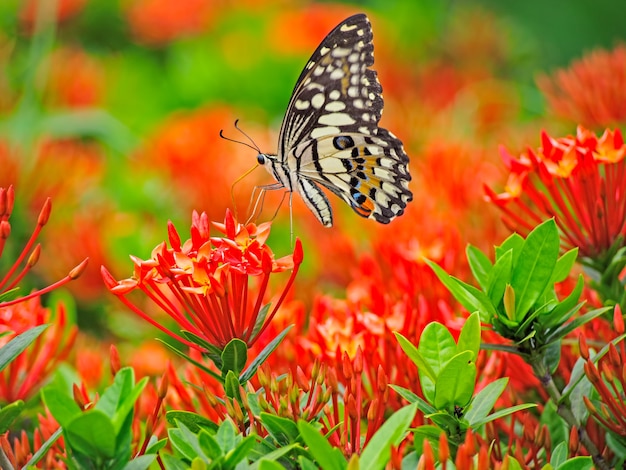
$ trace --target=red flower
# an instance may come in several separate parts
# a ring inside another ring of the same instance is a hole
[[[575,61],[567,68],[558,70],[550,76],[541,76],[538,80],[538,85],[546,97],[550,107],[556,115],[590,127],[611,125],[626,120],[626,45],[620,44],[613,51],[596,50],[591,52],[579,60]]]
[[[140,289],[161,309],[177,322],[181,329],[192,333],[221,349],[234,338],[242,339],[250,346],[257,340],[278,310],[294,280],[302,259],[302,247],[297,239],[293,255],[276,260],[270,248],[265,244],[270,228],[270,223],[242,225],[237,222],[228,210],[223,224],[213,224],[226,235],[222,237],[210,237],[208,216],[204,213],[199,215],[194,211],[192,219],[191,238],[183,243],[172,223],[168,225],[170,247],[164,242],[155,248],[149,261],[133,257],[135,272],[133,277],[117,282],[103,266],[102,275],[109,289],[138,315],[171,336],[193,348],[202,349],[161,325],[153,318],[130,302],[125,296],[132,290]],[[270,312],[262,308],[271,274],[283,271],[292,268],[292,273],[280,297]],[[256,293],[250,287],[251,278],[256,280],[257,288]]]
[[[485,185],[486,197],[504,212],[503,220],[512,229],[527,234],[535,225],[548,218],[554,217],[559,227],[565,250],[577,246],[582,257],[597,258],[607,251],[619,237],[626,235],[626,168],[624,160],[626,149],[621,132],[606,130],[600,138],[580,125],[575,136],[553,138],[544,132],[541,137],[542,145],[536,152],[529,150],[516,158],[503,149],[502,156],[511,173],[504,193],[497,194]]]
[[[12,292],[23,278],[38,261],[41,253],[41,248],[39,244],[35,245],[35,241],[43,227],[48,221],[51,210],[51,201],[48,197],[41,210],[38,219],[37,225],[30,238],[13,264],[3,276],[0,275],[0,309],[34,298],[51,291],[79,277],[87,266],[88,258],[84,259],[81,263],[72,269],[69,274],[62,279],[44,288],[21,297],[16,297]],[[0,187],[0,258],[2,256],[6,241],[11,233],[11,226],[9,219],[12,213],[15,197],[13,187],[9,185],[7,189]],[[6,298],[11,300],[1,301]]]
[[[25,400],[31,397],[46,380],[51,373],[63,362],[70,352],[78,331],[76,325],[68,325],[64,306],[60,304],[54,313],[50,310],[42,307],[38,298],[34,298],[28,301],[17,303],[7,307],[0,307],[0,333],[10,332],[0,339],[0,345],[4,345],[14,337],[34,327],[47,323],[53,324],[35,340],[32,345],[13,360],[0,374],[0,400],[5,403],[9,403],[19,399]]]

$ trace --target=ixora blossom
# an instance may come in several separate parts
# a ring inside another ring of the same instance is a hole
[[[620,44],[610,51],[599,49],[590,52],[578,60],[574,61],[566,69],[560,69],[549,75],[540,76],[537,81],[539,87],[545,96],[553,113],[559,116],[590,127],[607,126],[626,120],[626,44]]]
[[[35,229],[15,261],[4,274],[0,273],[0,312],[5,308],[42,295],[60,287],[65,284],[78,278],[84,271],[88,262],[88,257],[75,267],[62,279],[48,286],[24,296],[19,296],[17,292],[19,283],[38,261],[41,253],[41,246],[35,243],[42,229],[48,221],[52,206],[50,198],[48,198],[41,209]],[[7,241],[11,233],[11,225],[9,221],[14,207],[15,195],[13,185],[6,188],[0,187],[0,258],[1,258]]]
[[[580,257],[595,259],[603,256],[616,242],[622,244],[626,231],[626,147],[620,130],[606,130],[600,137],[580,125],[575,136],[554,138],[543,132],[541,136],[541,146],[535,151],[529,149],[518,157],[513,156],[505,150],[501,149],[503,159],[510,172],[505,192],[498,194],[485,185],[486,197],[504,212],[503,220],[511,229],[527,234],[539,223],[548,218],[554,218],[560,230],[564,249],[578,247]]]
[[[168,223],[169,247],[165,241],[155,248],[150,259],[142,260],[133,256],[134,273],[131,278],[118,281],[102,266],[103,279],[109,290],[134,312],[162,331],[196,350],[205,351],[203,347],[168,329],[127,299],[127,294],[136,289],[143,291],[155,304],[175,321],[184,333],[190,333],[204,342],[222,349],[234,338],[238,338],[250,346],[257,340],[278,310],[292,285],[303,258],[301,243],[297,238],[293,254],[276,260],[271,250],[265,243],[270,232],[270,223],[244,225],[237,222],[231,212],[227,211],[223,224],[213,223],[223,236],[211,237],[209,233],[209,221],[206,213],[198,214],[195,210],[192,217],[191,238],[183,243],[172,222]],[[271,310],[264,302],[271,274],[288,270],[292,272],[281,294]],[[256,280],[256,286],[252,286],[250,280]]]

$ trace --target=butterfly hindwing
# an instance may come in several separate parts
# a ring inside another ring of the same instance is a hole
[[[385,129],[379,129],[377,136],[372,136],[355,133],[324,137],[303,144],[300,160],[299,174],[301,178],[319,183],[346,201],[356,213],[364,217],[372,218],[382,223],[387,223],[395,217],[402,214],[406,205],[412,198],[408,185],[410,179],[401,142]],[[294,153],[299,154],[297,147]]]

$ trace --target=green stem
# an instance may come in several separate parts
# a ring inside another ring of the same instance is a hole
[[[604,470],[609,470],[610,468],[580,422],[579,422],[565,402],[569,400],[562,400],[562,396],[561,392],[556,385],[549,370],[545,365],[541,355],[533,351],[526,359],[531,366],[535,375],[540,381],[542,385],[550,397],[557,406],[557,412],[564,420],[570,428],[575,426],[578,432],[579,439],[582,444],[587,450],[591,456],[597,469]]]

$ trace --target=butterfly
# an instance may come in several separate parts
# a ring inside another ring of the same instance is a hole
[[[296,82],[280,131],[277,154],[259,153],[256,160],[275,178],[276,182],[262,189],[288,189],[291,198],[294,192],[299,193],[307,206],[324,226],[329,227],[334,223],[331,206],[321,186],[340,197],[359,215],[385,224],[403,213],[412,196],[409,186],[408,158],[399,139],[388,130],[378,126],[383,110],[382,88],[377,78],[377,73],[370,68],[374,62],[371,23],[365,14],[357,14],[346,19],[331,31],[316,49]]]

